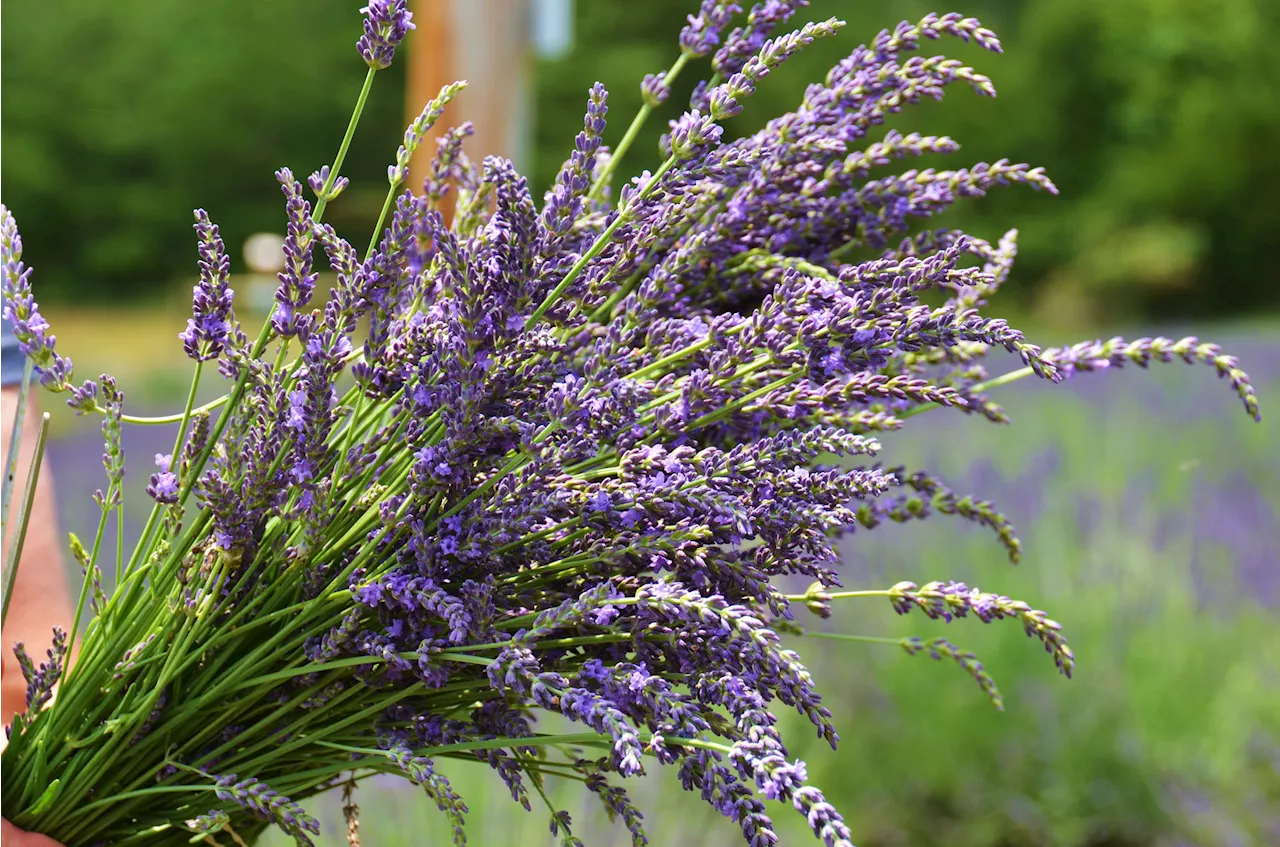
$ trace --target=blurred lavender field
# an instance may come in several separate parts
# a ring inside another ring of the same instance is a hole
[[[899,580],[957,579],[1028,602],[1062,622],[1079,658],[1077,678],[1066,682],[1015,625],[897,619],[882,600],[840,607],[825,628],[863,635],[943,635],[978,654],[1005,692],[1006,712],[996,713],[971,680],[953,666],[907,656],[894,646],[793,639],[825,691],[843,738],[839,753],[803,740],[796,749],[814,779],[843,810],[861,845],[1259,845],[1280,843],[1280,466],[1280,331],[1204,333],[1240,358],[1257,386],[1266,419],[1258,426],[1246,419],[1229,387],[1208,368],[1171,364],[1075,378],[1056,388],[1026,380],[998,395],[1015,421],[1007,428],[945,410],[930,413],[912,432],[885,437],[884,462],[937,471],[956,491],[991,499],[1017,524],[1025,545],[1023,564],[1012,569],[988,532],[941,514],[910,530],[891,525],[847,538],[848,588],[886,587]],[[550,844],[544,809],[524,814],[483,766],[461,761],[442,766],[471,806],[471,842],[486,846]],[[658,769],[633,790],[655,845],[741,843],[733,824],[712,818],[698,798],[681,793],[673,775]],[[449,844],[449,827],[420,792],[377,782],[361,792],[365,845]],[[89,537],[97,523],[90,494],[102,477],[98,431],[86,426],[53,443],[50,455],[65,528]],[[128,504],[126,534],[137,533],[146,505],[142,493],[153,453],[170,451],[174,428],[124,429],[136,501]],[[548,786],[552,801],[568,807],[586,844],[626,844],[626,834],[568,786]],[[345,844],[337,798],[320,798],[310,804],[325,823],[324,845]],[[784,844],[810,844],[802,819],[778,810]],[[808,741],[809,729],[796,723],[791,737]]]

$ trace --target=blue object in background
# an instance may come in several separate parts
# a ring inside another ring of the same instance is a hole
[[[541,59],[557,59],[567,54],[572,46],[574,0],[530,0],[530,21],[532,42],[537,55]]]
[[[21,383],[25,361],[9,320],[0,320],[0,385],[6,386]]]

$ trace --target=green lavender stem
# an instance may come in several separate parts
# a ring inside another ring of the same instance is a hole
[[[25,361],[23,375],[19,389],[4,470],[4,478],[2,492],[2,504],[0,504],[0,538],[7,542],[8,536],[7,532],[11,499],[13,490],[27,403],[34,365],[28,356]]]
[[[599,200],[612,179],[614,173],[655,108],[646,103],[638,111],[621,140],[616,147],[610,159],[592,184],[587,197],[592,200]],[[669,88],[689,61],[689,56],[682,53],[663,78],[663,85]]]

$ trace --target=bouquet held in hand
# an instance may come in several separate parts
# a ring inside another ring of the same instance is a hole
[[[465,842],[468,807],[447,779],[448,759],[481,760],[568,845],[579,843],[570,814],[547,802],[547,780],[578,781],[644,844],[643,818],[625,793],[627,778],[658,769],[727,816],[751,845],[775,845],[774,816],[798,813],[826,845],[849,845],[855,836],[787,748],[778,716],[795,709],[835,748],[837,727],[798,651],[807,629],[845,604],[888,603],[900,614],[1005,623],[1038,641],[1066,676],[1075,661],[1059,623],[1023,601],[911,572],[893,586],[841,586],[839,538],[944,512],[989,527],[1016,562],[1021,550],[1012,526],[989,502],[952,492],[934,474],[881,459],[877,433],[901,429],[923,412],[1007,420],[991,393],[1023,376],[1058,382],[1081,372],[1178,359],[1216,368],[1255,417],[1258,403],[1236,360],[1198,339],[1124,338],[1044,350],[984,309],[1012,272],[1016,232],[989,241],[933,224],[953,201],[1006,185],[1056,191],[1042,170],[1003,161],[954,170],[904,169],[901,159],[956,151],[953,140],[884,129],[898,110],[958,83],[992,97],[992,82],[964,64],[927,53],[935,40],[960,39],[999,52],[997,37],[971,17],[931,15],[880,33],[810,86],[795,110],[732,142],[721,130],[781,63],[818,38],[837,37],[841,21],[783,25],[804,2],[703,2],[680,32],[673,65],[643,79],[644,105],[614,149],[603,146],[609,98],[600,84],[587,91],[585,123],[551,188],[539,199],[507,159],[469,160],[466,124],[422,144],[463,84],[446,86],[405,132],[373,239],[362,250],[323,219],[347,183],[340,173],[354,118],[332,164],[305,178],[279,169],[287,236],[273,311],[255,334],[236,320],[227,252],[213,214],[194,212],[200,279],[181,344],[195,371],[180,414],[137,419],[112,378],[76,382],[35,302],[14,216],[1,212],[5,312],[29,356],[29,378],[104,424],[106,477],[98,536],[71,544],[86,575],[75,620],[46,658],[19,655],[28,677],[28,713],[15,719],[3,757],[3,810],[14,823],[74,847],[249,843],[271,825],[308,844],[319,827],[299,801],[386,772],[421,785]],[[128,487],[120,428],[177,421],[179,436],[144,480],[153,506],[132,552],[101,543]],[[369,69],[355,115],[413,25],[403,0],[369,0],[357,49]],[[623,178],[627,150],[681,73],[705,76],[663,139],[658,169]],[[908,650],[954,661],[1000,706],[999,691],[975,655],[941,638],[907,640]],[[992,375],[982,365],[993,347],[1015,353],[1022,367]],[[417,148],[432,161],[424,185],[404,185]],[[197,392],[212,380],[224,386],[219,399],[198,407]],[[539,714],[567,717],[568,732],[541,731]],[[9,548],[8,577],[21,550],[21,532]],[[109,596],[99,587],[104,570],[118,577]],[[336,281],[317,291],[322,265]]]

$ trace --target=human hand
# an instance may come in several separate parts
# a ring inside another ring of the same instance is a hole
[[[22,830],[12,824],[6,819],[0,818],[0,843],[5,847],[63,847],[60,843],[47,836]]]

